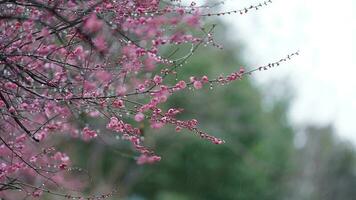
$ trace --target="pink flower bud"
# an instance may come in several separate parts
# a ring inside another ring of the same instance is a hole
[[[203,83],[208,83],[209,81],[208,77],[207,76],[203,76],[201,80]]]
[[[14,113],[16,111],[14,107],[12,105],[9,109],[9,110],[10,113]]]
[[[240,74],[242,74],[246,71],[245,70],[242,66],[239,71]]]
[[[161,84],[162,82],[162,77],[161,77],[157,75],[155,75],[153,79],[154,83],[157,85]]]
[[[177,126],[176,125],[175,131],[177,132],[179,132],[183,129],[181,127]]]

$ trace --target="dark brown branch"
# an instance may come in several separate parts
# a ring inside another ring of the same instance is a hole
[[[24,130],[27,135],[35,141],[38,142],[40,141],[32,135],[30,131],[26,128],[18,118],[16,115],[11,114],[12,117],[16,123],[20,126],[22,130]],[[5,104],[6,108],[9,110],[11,106],[10,105],[6,99],[3,95],[1,91],[0,93],[0,97]]]

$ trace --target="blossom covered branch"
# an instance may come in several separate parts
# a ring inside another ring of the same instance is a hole
[[[211,79],[206,76],[199,78],[193,77],[189,80],[178,80],[172,85],[166,78],[175,74],[202,44],[210,45],[221,48],[213,39],[214,27],[204,28],[201,18],[205,16],[224,15],[216,13],[207,14],[207,7],[194,5],[182,6],[179,1],[161,2],[157,0],[90,0],[86,1],[64,0],[2,0],[0,4],[0,137],[0,191],[13,190],[21,190],[27,195],[38,197],[44,192],[68,198],[82,198],[54,192],[47,188],[55,188],[60,184],[62,189],[69,181],[61,178],[60,174],[72,169],[69,156],[47,145],[53,135],[59,134],[88,141],[93,140],[103,134],[89,125],[76,123],[80,113],[96,118],[105,119],[107,130],[130,142],[139,154],[136,159],[138,164],[153,163],[162,159],[143,144],[141,131],[138,127],[138,122],[147,121],[153,129],[159,129],[166,125],[173,125],[178,132],[183,128],[215,144],[221,144],[225,142],[199,129],[197,119],[180,120],[178,116],[183,110],[179,108],[162,109],[168,98],[177,92],[190,87],[200,89],[205,84],[223,84],[239,79],[255,70],[247,72],[242,68],[228,76]],[[192,46],[184,56],[176,57],[176,51],[166,53],[165,49],[187,44]],[[278,65],[286,58],[258,69],[265,69]],[[257,9],[268,2],[247,9]],[[110,195],[104,195],[96,198],[105,198]]]

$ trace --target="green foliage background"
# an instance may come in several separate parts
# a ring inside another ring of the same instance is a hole
[[[141,195],[149,199],[267,199],[275,199],[281,196],[285,189],[281,181],[285,178],[285,174],[292,169],[289,160],[292,150],[292,130],[285,117],[285,109],[277,109],[277,105],[269,111],[263,109],[261,92],[252,84],[249,78],[224,86],[215,86],[212,90],[207,86],[201,91],[188,91],[177,94],[169,101],[170,106],[184,108],[186,112],[181,118],[197,118],[201,123],[200,127],[212,134],[227,140],[225,145],[213,145],[206,141],[200,139],[188,132],[176,133],[171,129],[165,129],[158,134],[149,131],[148,135],[159,135],[155,140],[157,152],[163,157],[162,163],[152,166],[143,166],[142,176],[135,184],[129,192]],[[216,77],[221,73],[227,74],[237,70],[242,64],[241,60],[235,56],[237,48],[228,47],[222,51],[207,48],[199,50],[180,73],[180,78],[187,77],[191,74],[198,76],[207,75],[211,77]]]

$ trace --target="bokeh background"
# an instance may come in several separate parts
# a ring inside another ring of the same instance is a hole
[[[150,129],[146,123],[139,124],[145,135],[145,143],[162,156],[162,161],[153,165],[137,165],[135,161],[137,155],[128,144],[101,131],[100,138],[89,143],[65,141],[61,141],[62,148],[71,155],[74,165],[88,170],[91,180],[86,192],[93,194],[117,188],[118,194],[111,199],[136,200],[239,200],[279,199],[312,200],[348,200],[356,198],[356,156],[354,146],[356,142],[356,128],[354,124],[356,108],[356,80],[354,76],[356,64],[355,54],[356,12],[355,1],[349,0],[336,1],[306,0],[274,0],[272,4],[243,16],[237,15],[209,18],[206,25],[218,24],[215,33],[216,41],[224,45],[224,50],[208,47],[199,49],[179,73],[179,78],[188,79],[190,75],[215,77],[222,73],[227,74],[243,66],[249,69],[277,60],[292,52],[301,51],[299,56],[277,68],[257,73],[252,76],[225,86],[206,87],[198,91],[187,90],[173,96],[166,107],[180,107],[185,109],[185,114],[180,116],[182,119],[195,118],[200,121],[199,127],[213,135],[223,138],[227,143],[223,145],[213,145],[185,131],[176,134],[173,127],[168,127],[158,131]],[[259,1],[226,0],[214,10],[231,10],[253,5]],[[83,115],[80,123],[89,123],[100,128],[104,123]]]

